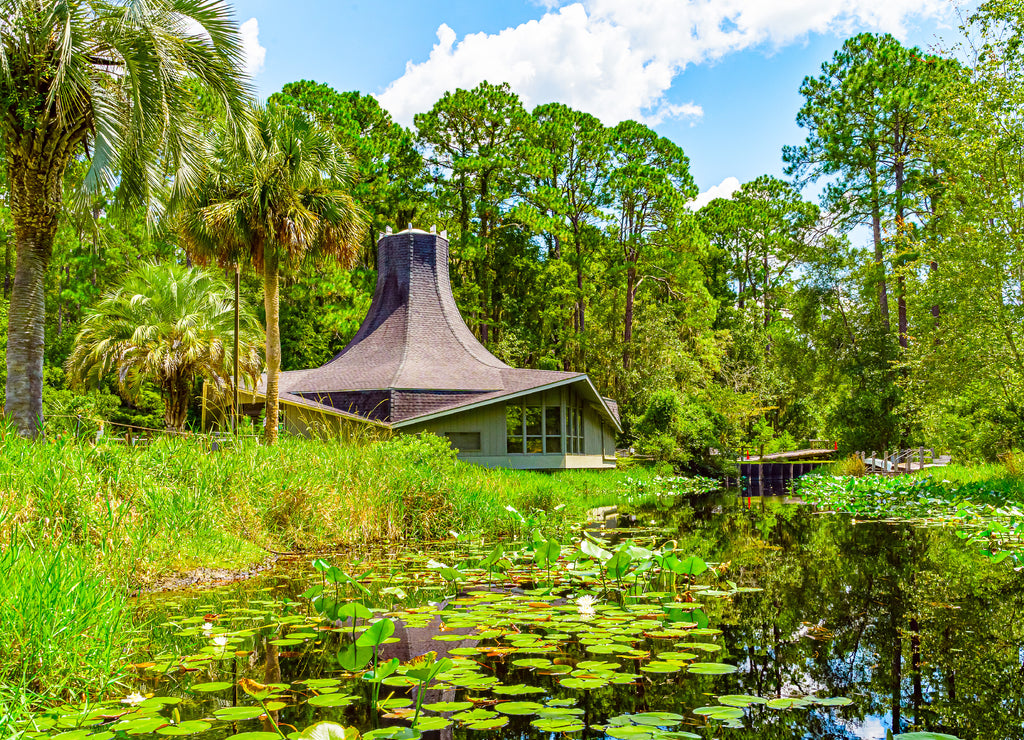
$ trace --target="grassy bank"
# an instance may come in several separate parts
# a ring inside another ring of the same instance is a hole
[[[167,438],[136,448],[115,444],[96,446],[68,441],[34,444],[7,433],[0,442],[0,536],[5,543],[15,535],[34,543],[58,542],[89,548],[102,572],[123,584],[144,585],[163,573],[202,567],[238,567],[264,558],[269,551],[321,550],[371,542],[444,539],[453,531],[492,536],[515,534],[522,522],[507,506],[524,513],[541,509],[564,520],[580,519],[588,508],[614,503],[628,490],[627,479],[645,479],[645,473],[567,472],[555,474],[486,470],[458,461],[438,437],[401,437],[365,445],[286,439],[270,450],[251,439],[213,453],[202,440]]]
[[[668,487],[645,470],[544,473],[486,470],[458,461],[445,442],[435,437],[400,437],[362,445],[286,438],[272,449],[248,439],[214,453],[204,439],[163,438],[136,448],[114,443],[95,445],[69,440],[29,443],[7,430],[0,437],[0,560],[5,576],[0,582],[0,727],[20,706],[51,700],[79,700],[104,693],[115,682],[139,627],[132,616],[130,594],[165,575],[202,567],[241,568],[266,559],[270,552],[321,551],[375,542],[450,540],[453,531],[492,539],[521,533],[526,518],[542,512],[550,525],[561,526],[584,519],[587,509],[629,500],[639,503]]]

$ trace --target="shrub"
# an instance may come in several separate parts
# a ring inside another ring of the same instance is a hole
[[[851,455],[834,463],[832,467],[834,475],[843,476],[855,476],[859,477],[866,474],[866,466],[863,459],[857,455]]]
[[[674,462],[681,466],[690,466],[709,463],[710,459],[709,448],[719,447],[726,425],[724,417],[705,403],[689,395],[684,400],[675,390],[666,389],[654,392],[642,416],[634,422],[634,429],[637,436],[637,447],[642,453],[652,455],[658,460]]]

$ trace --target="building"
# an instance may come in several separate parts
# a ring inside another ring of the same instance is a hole
[[[449,278],[447,239],[442,235],[413,229],[383,236],[378,243],[378,276],[372,304],[356,336],[338,355],[322,367],[282,373],[279,396],[284,426],[293,433],[307,434],[316,429],[338,431],[347,423],[380,424],[405,433],[431,432],[449,439],[462,459],[486,466],[527,469],[606,468],[615,467],[615,440],[621,429],[616,402],[602,397],[586,374],[513,368],[498,360],[477,340],[462,319],[454,301]],[[248,401],[264,401],[265,376],[254,392],[243,394]]]

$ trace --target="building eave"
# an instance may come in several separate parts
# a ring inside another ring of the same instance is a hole
[[[623,430],[619,421],[611,412],[600,393],[596,389],[588,375],[584,374],[579,375],[545,384],[524,389],[482,400],[448,408],[443,410],[405,419],[388,425],[393,429],[397,429],[431,421],[464,412],[511,400],[536,393],[542,392],[569,385],[585,382],[600,404],[600,409],[604,415],[614,426],[617,432],[621,434]]]

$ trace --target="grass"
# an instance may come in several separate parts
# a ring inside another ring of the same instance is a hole
[[[374,542],[414,541],[418,544],[451,538],[453,532],[491,539],[519,535],[524,527],[522,515],[544,512],[548,525],[562,527],[584,519],[587,510],[628,500],[639,504],[668,487],[649,471],[570,471],[552,474],[484,469],[458,461],[445,441],[429,435],[360,443],[284,438],[272,449],[248,439],[213,453],[203,439],[162,438],[139,448],[110,442],[97,445],[60,437],[33,444],[0,427],[0,543],[0,686],[0,730],[16,714],[41,701],[80,701],[110,693],[139,628],[131,608],[131,594],[166,575],[202,567],[242,568],[267,559],[269,552],[326,551]]]
[[[1005,493],[1007,497],[1024,503],[1024,473],[1014,464],[1001,462],[975,465],[950,465],[940,468],[928,469],[913,473],[914,477],[925,477],[929,475],[941,481],[947,481],[954,486],[963,486],[969,484],[978,484],[988,486]]]
[[[52,550],[19,539],[7,546],[0,556],[0,635],[4,643],[0,651],[0,730],[32,706],[56,700],[78,702],[106,693],[117,681],[133,635],[126,594],[115,589],[95,572],[82,554],[60,544]]]
[[[567,521],[580,520],[588,509],[619,501],[631,483],[651,477],[644,472],[570,471],[555,474],[483,469],[458,461],[442,440],[431,436],[405,437],[358,445],[287,438],[271,449],[247,439],[232,447],[211,453],[200,439],[163,438],[143,447],[87,444],[63,439],[43,444],[27,442],[8,432],[0,438],[0,537],[9,542],[15,531],[35,542],[62,542],[96,551],[99,569],[118,583],[143,586],[164,573],[202,567],[237,567],[264,559],[270,551],[316,551],[372,542],[448,539],[452,530],[491,537],[517,534],[521,524],[507,506],[525,512],[563,507],[556,515]]]

